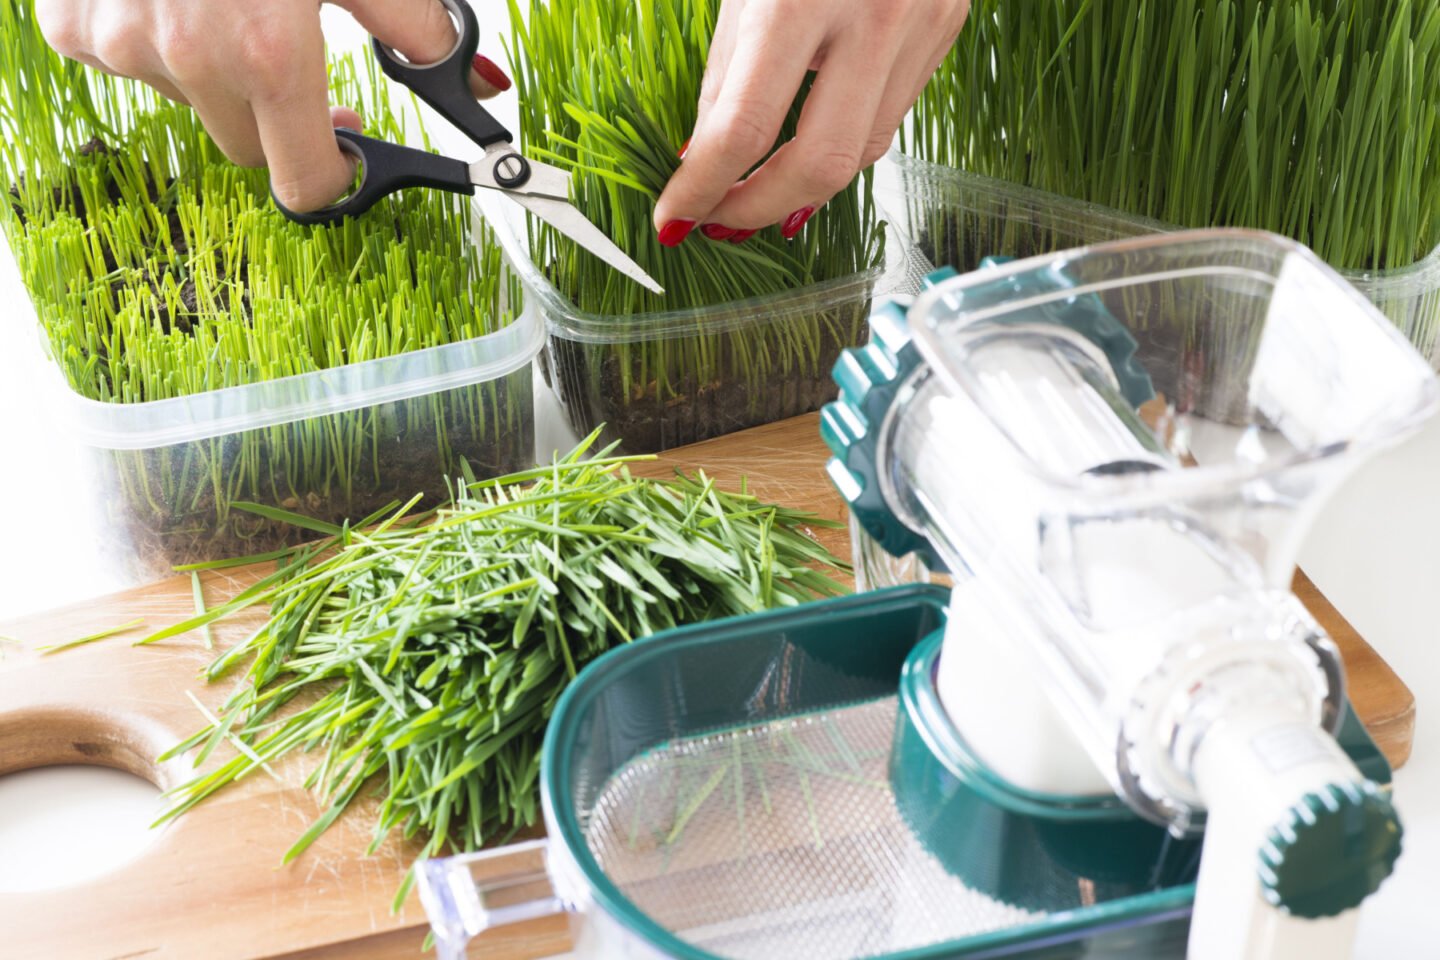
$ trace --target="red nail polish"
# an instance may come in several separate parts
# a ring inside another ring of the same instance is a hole
[[[683,160],[687,153],[693,138],[687,138],[677,152],[678,157]]]
[[[477,53],[472,59],[472,67],[479,76],[491,85],[502,91],[508,90],[512,84],[510,79],[501,68],[488,58]]]
[[[781,225],[781,234],[787,241],[799,233],[801,229],[814,212],[816,208],[812,205],[808,205],[793,212],[785,218]]]
[[[658,239],[661,244],[667,247],[675,247],[685,240],[695,226],[697,221],[693,219],[681,219],[670,220],[658,232]]]
[[[700,226],[700,231],[706,238],[716,241],[723,241],[735,235],[739,231],[734,228],[730,228],[720,224],[714,223],[708,223]]]
[[[736,232],[729,238],[729,242],[738,244],[748,239],[756,233],[757,229],[743,229]]]

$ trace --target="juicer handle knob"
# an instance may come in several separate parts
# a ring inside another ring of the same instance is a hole
[[[1328,732],[1275,703],[1263,703],[1217,721],[1196,747],[1190,772],[1207,809],[1204,850],[1198,876],[1188,955],[1189,960],[1339,960],[1350,957],[1359,906],[1392,871],[1401,849],[1402,828],[1385,790],[1365,778]]]
[[[1335,916],[1359,905],[1389,876],[1400,853],[1403,831],[1388,794],[1370,780],[1351,779],[1328,784],[1302,796],[1269,831],[1260,853],[1260,875],[1263,895],[1268,902],[1294,916],[1311,919]]]

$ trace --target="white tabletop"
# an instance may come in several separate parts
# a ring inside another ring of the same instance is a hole
[[[1337,607],[1382,654],[1414,691],[1419,706],[1414,752],[1407,766],[1395,775],[1395,794],[1406,824],[1405,849],[1396,873],[1366,905],[1355,956],[1369,960],[1436,955],[1440,945],[1440,708],[1440,652],[1435,643],[1440,576],[1440,420],[1412,442],[1364,467],[1324,510],[1302,554],[1302,565]],[[128,587],[90,548],[103,533],[83,508],[88,487],[78,450],[54,431],[34,400],[36,378],[45,372],[33,331],[34,317],[7,248],[0,255],[0,381],[0,530],[0,620]],[[0,838],[0,862],[16,853],[17,825],[29,821],[41,830],[57,801],[73,788],[73,774],[55,773],[53,777],[29,774],[23,788],[7,789],[0,778]],[[85,781],[98,802],[84,808],[92,821],[112,805],[116,815],[88,839],[114,858],[123,858],[138,848],[134,831],[143,829],[145,801],[123,783],[102,775]],[[541,455],[570,441],[553,400],[542,396],[539,412]],[[327,6],[331,36],[347,47],[361,39],[353,26]],[[503,19],[503,5],[481,7],[482,36],[496,37]],[[514,124],[513,94],[496,105],[502,121]],[[447,146],[442,133],[441,146],[463,156],[463,143]],[[10,886],[0,869],[0,891]],[[49,849],[50,861],[67,854]]]

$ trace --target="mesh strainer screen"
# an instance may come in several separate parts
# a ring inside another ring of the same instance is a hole
[[[895,727],[896,699],[890,698],[712,735],[676,740],[621,767],[601,792],[585,826],[588,844],[602,868],[639,909],[695,946],[734,958],[842,958],[872,956],[1034,922],[1044,915],[1015,908],[967,887],[926,852],[901,820],[889,785],[888,764]]]

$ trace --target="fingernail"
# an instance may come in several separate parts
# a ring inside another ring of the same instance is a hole
[[[729,238],[729,242],[738,244],[748,239],[756,233],[758,229],[743,229],[736,232]]]
[[[682,219],[669,220],[659,231],[658,238],[661,244],[668,247],[675,247],[685,240],[695,226],[697,221],[693,219]]]
[[[700,226],[700,231],[706,238],[716,241],[723,241],[733,236],[740,231],[736,229],[727,227],[717,223],[708,223]]]
[[[488,58],[480,54],[476,54],[472,61],[472,67],[479,76],[491,85],[502,91],[508,90],[512,84],[510,79],[501,68]]]
[[[793,212],[785,218],[781,225],[781,235],[787,240],[792,239],[801,229],[814,212],[816,208],[812,205],[808,205]]]
[[[687,153],[693,138],[687,138],[677,152],[678,157],[683,160]]]

